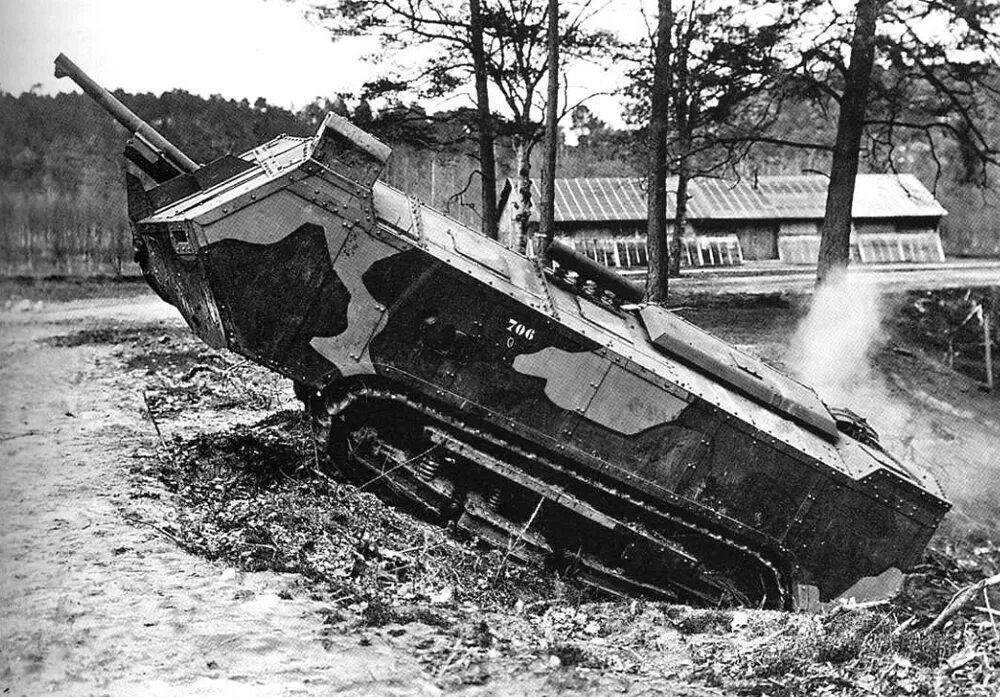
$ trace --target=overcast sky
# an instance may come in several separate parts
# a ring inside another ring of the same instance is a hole
[[[360,57],[370,51],[372,42],[354,39],[332,42],[328,32],[304,19],[299,8],[279,0],[0,0],[0,89],[17,95],[39,84],[44,94],[72,90],[72,82],[54,79],[52,61],[62,51],[107,88],[156,93],[179,87],[193,93],[253,100],[260,96],[283,107],[300,107],[317,97],[357,90],[367,75],[358,68]]]
[[[343,39],[332,41],[327,31],[304,18],[301,7],[281,0],[0,0],[0,89],[17,95],[39,85],[43,94],[75,90],[71,81],[54,79],[52,61],[62,51],[106,88],[160,93],[177,87],[201,95],[220,94],[228,98],[266,99],[271,103],[296,110],[321,95],[330,97],[342,92],[354,92],[379,69],[362,60],[378,47],[372,39]],[[593,65],[573,70],[570,95],[574,102],[586,94],[613,86],[614,81]],[[618,100],[606,97],[589,105],[610,122],[618,122]],[[428,105],[432,110],[472,104],[466,99]]]

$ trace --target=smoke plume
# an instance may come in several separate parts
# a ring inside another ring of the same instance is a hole
[[[881,338],[882,315],[879,298],[874,284],[865,283],[862,275],[848,272],[829,280],[814,294],[809,312],[801,322],[792,339],[789,362],[795,375],[806,384],[812,386],[827,403],[837,406],[847,406],[857,409],[856,400],[861,397],[862,389],[870,379],[870,352]]]

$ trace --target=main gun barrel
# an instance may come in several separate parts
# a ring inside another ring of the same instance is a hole
[[[129,109],[76,65],[64,54],[60,53],[55,60],[55,76],[59,78],[68,76],[89,96],[97,102],[142,143],[168,162],[179,173],[192,173],[200,166]]]

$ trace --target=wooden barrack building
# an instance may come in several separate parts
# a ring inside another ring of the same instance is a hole
[[[780,175],[733,183],[715,179],[693,180],[689,187],[688,222],[683,242],[682,265],[709,266],[741,264],[746,260],[778,260],[790,264],[816,264],[818,256],[819,232],[824,212],[828,179],[821,175]],[[853,206],[854,220],[850,251],[855,262],[867,263],[944,261],[938,228],[946,211],[913,174],[859,174]],[[568,178],[556,180],[555,220],[557,238],[602,263],[625,270],[644,268],[647,263],[645,240],[646,203],[645,180],[634,178]],[[506,181],[500,202],[500,236],[513,235],[517,208],[513,180]],[[674,196],[668,196],[668,220],[674,217]],[[534,201],[539,201],[539,181],[532,180]],[[677,180],[668,180],[668,192],[674,192]]]

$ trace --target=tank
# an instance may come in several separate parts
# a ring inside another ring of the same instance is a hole
[[[193,332],[212,347],[230,349],[293,380],[313,424],[317,448],[341,474],[424,518],[468,532],[526,562],[544,563],[606,591],[701,604],[799,608],[891,590],[919,557],[949,507],[934,480],[888,455],[864,420],[848,410],[827,408],[814,391],[660,307],[642,304],[639,288],[558,243],[544,261],[518,254],[379,180],[391,149],[338,115],[329,114],[314,138],[279,137],[243,154],[199,165],[173,147],[60,55],[58,72],[72,76],[135,135],[125,154],[143,171],[126,175],[136,257],[151,287],[179,310]]]

